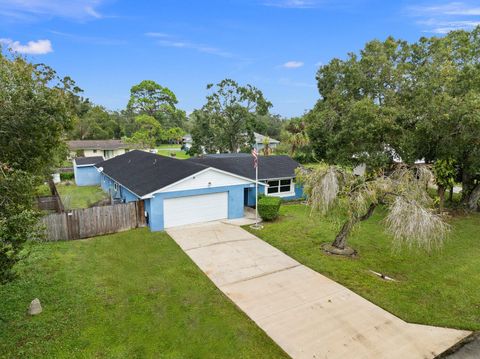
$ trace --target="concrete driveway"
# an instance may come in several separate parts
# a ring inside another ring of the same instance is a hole
[[[326,277],[304,266],[270,245],[232,223],[211,222],[205,224],[172,228],[166,231],[210,279],[240,308],[281,347],[293,358],[356,358],[403,358],[432,358],[441,353],[469,334],[469,332],[407,323]]]

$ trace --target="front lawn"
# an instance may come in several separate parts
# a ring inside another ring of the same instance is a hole
[[[336,223],[331,219],[320,218],[318,214],[310,215],[310,209],[304,205],[282,205],[280,219],[271,223],[264,223],[265,228],[258,231],[245,227],[253,233],[307,266],[344,285],[364,297],[409,322],[473,330],[480,330],[480,215],[453,218],[450,222],[452,226],[452,233],[442,249],[431,253],[403,250],[399,252],[393,252],[391,238],[384,233],[382,222],[384,212],[378,212],[367,221],[362,223],[352,236],[349,243],[359,254],[356,260],[324,254],[319,245],[333,241],[341,222]],[[386,274],[398,282],[384,281],[368,270]]]
[[[69,184],[61,183],[56,185],[56,186],[66,210],[70,209],[87,208],[99,201],[109,196],[98,186],[77,186],[74,184]]]
[[[0,358],[281,358],[287,356],[266,335],[225,297],[191,261],[166,233],[151,233],[146,228],[87,240],[32,244],[30,257],[18,267],[20,277],[14,282],[0,287]],[[31,318],[25,313],[29,303],[35,296],[41,300],[45,312]]]

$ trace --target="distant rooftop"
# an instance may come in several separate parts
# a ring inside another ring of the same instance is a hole
[[[68,146],[70,150],[83,150],[88,149],[105,150],[109,150],[129,148],[136,148],[135,144],[128,144],[121,140],[73,140],[71,141],[67,141]]]
[[[246,157],[251,157],[253,156],[249,153],[222,153],[218,154],[206,154],[199,157],[214,158],[227,158]]]
[[[267,136],[254,132],[255,142],[258,144],[263,144],[264,141],[267,137],[269,140],[269,144],[278,144],[281,142],[279,141],[268,136]]]
[[[104,159],[102,156],[93,156],[91,157],[79,157],[75,158],[75,162],[77,166],[83,166],[94,165],[105,160]]]

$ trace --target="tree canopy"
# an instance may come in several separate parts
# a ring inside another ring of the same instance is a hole
[[[213,89],[213,92],[208,95],[206,104],[199,110],[194,111],[192,115],[193,123],[192,135],[193,143],[191,151],[195,153],[201,153],[203,149],[208,152],[235,152],[239,151],[242,147],[251,145],[254,141],[253,133],[259,116],[264,116],[268,114],[268,110],[272,106],[270,102],[265,99],[262,92],[258,89],[250,85],[242,86],[233,80],[226,79],[215,85],[209,84],[206,89]]]
[[[22,250],[24,242],[29,239],[39,238],[41,234],[37,225],[38,214],[32,205],[36,188],[62,159],[66,151],[64,140],[66,132],[71,129],[71,123],[75,113],[75,97],[80,90],[70,78],[59,78],[49,66],[32,64],[19,56],[6,54],[0,52],[0,222],[0,283],[11,279],[14,275],[13,267],[22,257]]]
[[[312,111],[307,114],[309,136],[317,157],[331,163],[347,165],[366,163],[370,169],[385,167],[396,158],[410,164],[423,159],[428,163],[434,163],[439,160],[455,161],[459,174],[462,178],[463,192],[466,197],[472,195],[480,185],[478,181],[480,169],[480,75],[480,27],[470,32],[461,30],[452,32],[444,37],[423,37],[413,44],[389,37],[386,41],[371,40],[358,54],[350,53],[345,60],[335,59],[318,70],[317,77],[318,87],[321,97]]]
[[[176,108],[178,101],[174,93],[169,88],[161,86],[161,85],[151,80],[143,80],[138,84],[131,87],[130,94],[130,98],[126,109],[136,115],[140,115],[145,114],[155,118],[164,128],[177,127],[183,127],[186,120],[186,116],[185,112]]]

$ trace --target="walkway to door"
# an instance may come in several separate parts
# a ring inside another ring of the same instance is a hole
[[[469,332],[407,323],[337,283],[304,266],[270,245],[232,223],[213,222],[199,225],[171,228],[167,232],[216,285],[223,292],[280,346],[293,358],[319,358],[340,359],[356,358],[433,358],[469,334]]]

